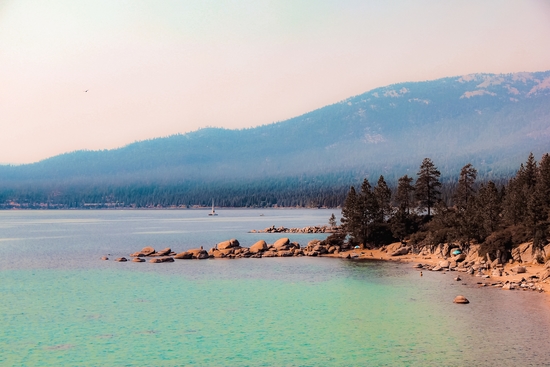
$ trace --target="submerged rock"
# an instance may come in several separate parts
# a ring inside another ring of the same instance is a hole
[[[174,258],[170,257],[158,257],[150,260],[151,263],[159,263],[170,262],[174,262]]]

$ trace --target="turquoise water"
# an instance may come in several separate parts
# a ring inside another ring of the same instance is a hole
[[[424,273],[423,278],[407,264],[350,261],[324,258],[282,258],[188,261],[161,264],[101,262],[98,258],[106,253],[126,255],[148,244],[178,249],[233,237],[248,245],[262,235],[245,233],[271,225],[300,226],[322,224],[330,217],[331,211],[284,210],[264,212],[226,211],[223,219],[208,222],[200,211],[52,212],[0,212],[0,295],[0,366],[238,366],[481,366],[544,365],[550,361],[548,299],[540,294],[476,288],[474,277],[464,284],[453,281],[454,274]],[[472,303],[468,305],[456,305],[451,302],[457,294],[466,295]],[[292,239],[305,244],[311,235],[297,235]]]

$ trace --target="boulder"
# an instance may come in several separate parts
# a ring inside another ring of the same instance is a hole
[[[466,261],[473,264],[474,263],[479,262],[484,258],[479,256],[478,252],[480,248],[480,245],[470,245],[468,252],[464,261]]]
[[[273,249],[274,248],[277,250],[287,250],[290,243],[290,240],[287,238],[280,238],[280,239],[276,241],[273,245]]]
[[[459,304],[468,304],[469,302],[469,300],[465,297],[461,295],[457,296],[456,296],[453,302]]]
[[[219,250],[215,248],[212,248],[208,253],[209,256],[215,258],[224,258],[226,255]]]
[[[466,258],[466,254],[462,253],[457,255],[453,257],[452,256],[452,260],[458,263],[461,262],[463,262]]]
[[[540,260],[544,259],[545,255],[544,251],[540,249],[534,249],[532,242],[527,242],[529,243],[524,243],[520,245],[512,250],[512,256],[513,260],[522,263],[539,263],[539,258]]]
[[[513,290],[515,288],[513,284],[511,283],[507,283],[502,286],[503,291],[504,290]]]
[[[174,262],[174,258],[170,257],[157,257],[150,260],[151,263],[161,263],[170,262]]]
[[[422,269],[423,267],[423,265],[419,263],[418,263],[414,265],[413,264],[413,268]]]
[[[524,266],[517,266],[511,269],[510,270],[518,274],[525,273],[526,273],[526,267]]]
[[[179,253],[174,256],[175,259],[191,259],[193,258],[193,254],[189,252],[186,251],[184,252]]]
[[[539,277],[541,282],[542,281],[543,281],[549,278],[550,278],[550,269],[546,268],[540,275]]]
[[[146,260],[141,257],[134,257],[132,260],[132,262],[146,262],[144,261]]]
[[[225,257],[226,257],[230,255],[234,255],[235,253],[235,249],[233,248],[228,248],[230,249],[217,250]]]
[[[108,260],[110,259],[106,256],[102,256],[101,259],[102,260]]]
[[[385,249],[388,254],[392,254],[399,250],[403,247],[403,244],[400,242],[396,242],[385,246]],[[397,256],[399,255],[394,255]]]
[[[235,239],[230,239],[232,240],[225,241],[218,243],[216,247],[220,250],[224,250],[226,249],[240,247],[239,241]]]
[[[265,251],[269,248],[264,240],[259,240],[261,241],[258,241],[253,245],[249,248],[249,251],[254,254]]]
[[[446,260],[445,260],[438,262],[438,266],[441,268],[449,268],[450,264],[450,261]]]
[[[196,258],[200,260],[207,259],[210,257],[206,251],[204,250],[202,251],[198,254]]]
[[[136,253],[131,255],[132,256],[136,257],[141,256],[149,256],[155,253],[155,249],[152,247],[144,247],[142,250]]]
[[[115,259],[115,261],[120,262],[125,262],[128,260],[124,257],[119,258]]]
[[[387,253],[391,253],[390,257],[391,256],[398,256],[405,255],[409,253],[411,249],[411,248],[407,246],[398,249],[392,252],[387,251],[389,252]]]
[[[167,248],[160,250],[156,253],[158,257],[159,256],[166,256],[170,254],[171,253],[171,249],[170,248]]]

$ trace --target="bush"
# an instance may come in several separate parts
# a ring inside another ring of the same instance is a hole
[[[513,235],[510,229],[506,229],[501,231],[495,232],[490,235],[486,239],[481,245],[478,254],[481,256],[486,256],[487,253],[492,256],[496,256],[499,249],[501,253],[507,253],[511,251],[514,246]]]
[[[346,236],[346,234],[341,232],[335,232],[328,236],[325,240],[324,240],[320,242],[324,245],[333,246],[343,246]]]
[[[427,234],[427,232],[420,231],[415,233],[410,236],[410,240],[412,243],[413,244],[419,244],[423,242],[426,238]]]
[[[513,244],[514,245],[518,245],[529,241],[533,239],[531,230],[530,232],[527,227],[522,225],[516,225],[518,226],[513,226],[508,228],[507,230],[509,230],[511,235],[511,240]]]

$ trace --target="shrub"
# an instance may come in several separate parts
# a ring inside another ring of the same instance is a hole
[[[324,240],[320,242],[324,245],[335,246],[343,246],[345,238],[346,238],[346,234],[341,232],[335,232],[328,236],[325,240]]]
[[[482,243],[478,252],[480,256],[486,256],[487,253],[492,256],[496,256],[499,249],[501,253],[506,253],[511,251],[514,246],[513,235],[510,229],[506,229],[501,231],[495,232],[488,236],[484,242]]]

